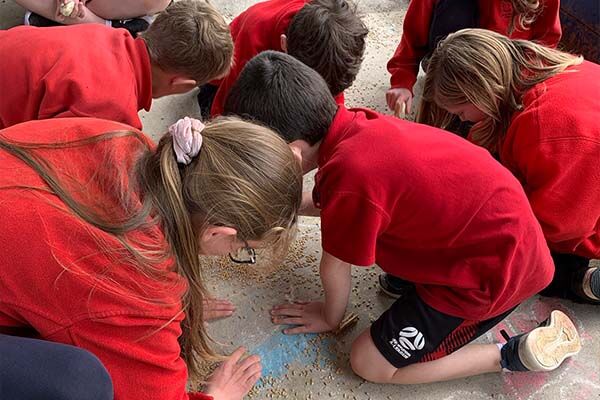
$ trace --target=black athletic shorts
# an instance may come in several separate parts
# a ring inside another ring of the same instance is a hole
[[[510,314],[516,307],[494,318],[482,321],[468,320],[448,315],[434,309],[421,300],[416,291],[412,290],[400,298],[371,325],[370,332],[375,345],[382,355],[396,368],[400,368],[416,363],[436,360],[452,353],[488,331]]]

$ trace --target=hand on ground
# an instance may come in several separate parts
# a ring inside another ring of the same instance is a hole
[[[324,304],[321,302],[295,302],[275,306],[271,311],[272,323],[280,325],[298,325],[292,328],[288,328],[283,331],[286,334],[313,333],[319,333],[334,330],[337,326],[333,326],[326,321],[324,311]]]
[[[232,315],[235,311],[235,307],[232,303],[227,300],[219,299],[213,299],[209,298],[204,300],[203,305],[203,320],[206,322],[214,320],[226,318]]]
[[[261,369],[260,358],[254,355],[241,359],[245,352],[244,348],[240,347],[212,373],[208,380],[206,394],[211,395],[216,400],[242,400],[247,393],[249,392],[261,376]]]
[[[410,113],[412,108],[412,99],[413,99],[411,91],[405,88],[390,88],[386,93],[386,101],[390,109],[394,111],[394,115],[397,117],[402,117],[406,114]]]

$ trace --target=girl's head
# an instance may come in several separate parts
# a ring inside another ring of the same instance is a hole
[[[533,86],[566,69],[581,62],[580,58],[538,45],[532,42],[521,40],[513,40],[494,32],[481,29],[465,29],[449,35],[439,43],[429,60],[424,88],[423,99],[417,118],[421,122],[444,128],[449,124],[453,114],[464,120],[476,123],[470,133],[473,140],[495,153],[510,121],[512,114],[521,108],[521,100],[524,92]]]
[[[156,210],[177,262],[177,271],[189,281],[189,290],[185,299],[186,313],[182,350],[189,366],[194,367],[194,354],[201,356],[210,355],[202,320],[202,301],[205,291],[203,286],[198,254],[215,255],[234,253],[241,248],[266,247],[273,248],[280,253],[286,250],[291,238],[302,196],[302,173],[300,167],[288,145],[268,128],[233,118],[219,118],[204,126],[198,122],[187,121],[161,139],[156,151],[148,153],[140,159],[137,171],[140,190],[149,209]],[[177,138],[177,128],[186,134],[195,134],[193,140],[202,142],[191,154],[188,150],[193,141],[181,144]],[[183,148],[187,161],[177,160],[175,147]]]
[[[192,228],[197,247],[196,254],[219,255],[230,253],[251,243],[255,246],[284,248],[289,239],[288,235],[296,221],[296,214],[301,200],[302,182],[300,167],[285,142],[266,127],[249,123],[233,118],[219,118],[205,126],[197,121],[185,118],[172,127],[173,134],[167,134],[160,141],[156,152],[148,154],[140,160],[138,171],[142,192],[147,194],[163,217],[166,230],[173,239],[181,236],[182,226]],[[174,149],[175,126],[180,130],[192,132],[202,140],[198,155],[189,158],[189,164],[178,162]],[[199,124],[201,128],[192,127],[192,120]]]

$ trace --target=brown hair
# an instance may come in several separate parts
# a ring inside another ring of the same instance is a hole
[[[180,340],[182,353],[192,376],[197,377],[199,359],[214,357],[202,318],[202,306],[206,291],[203,282],[199,257],[198,237],[207,225],[220,225],[236,228],[238,239],[262,241],[279,251],[285,251],[292,238],[302,195],[302,173],[299,165],[286,143],[268,128],[231,118],[222,117],[208,124],[202,132],[203,142],[200,154],[188,165],[179,165],[174,155],[172,137],[168,134],[161,139],[156,150],[145,148],[134,169],[130,193],[143,202],[127,200],[127,194],[108,193],[109,198],[123,197],[121,211],[116,215],[124,215],[109,220],[104,212],[99,212],[79,202],[58,177],[57,169],[35,153],[35,148],[74,148],[119,137],[134,136],[144,143],[140,133],[132,132],[113,132],[73,142],[46,145],[10,142],[0,137],[0,148],[19,158],[37,172],[48,186],[50,191],[58,196],[71,212],[87,223],[113,236],[124,246],[116,250],[121,258],[124,250],[128,255],[128,260],[143,276],[157,276],[156,265],[171,256],[175,259],[175,271],[187,280],[188,286],[182,300],[186,318],[182,324],[183,334]],[[137,231],[151,231],[157,227],[163,231],[168,243],[166,247],[161,243],[141,243],[131,239],[131,234]],[[111,185],[111,191],[118,191],[119,185]],[[146,299],[154,303],[160,303],[161,299]]]
[[[312,0],[301,9],[293,18],[287,30],[287,49],[289,54],[301,61],[318,72],[326,81],[332,94],[337,95],[352,85],[360,69],[365,47],[365,39],[368,33],[368,29],[359,16],[355,5],[347,0]]]
[[[165,71],[180,73],[194,80],[200,85],[228,73],[233,57],[233,43],[228,25],[222,16],[213,6],[202,0],[182,0],[173,3],[160,13],[146,31],[140,34],[147,46],[152,62]]]
[[[512,114],[522,108],[522,97],[527,90],[570,67],[582,63],[582,58],[538,45],[530,41],[520,40],[513,40],[494,32],[481,29],[465,29],[449,35],[438,44],[429,61],[424,87],[423,97],[417,117],[417,121],[442,128],[446,127],[453,116],[442,107],[470,103],[474,105],[487,116],[484,120],[474,125],[471,131],[471,136],[474,141],[492,152],[496,153],[509,125]]]

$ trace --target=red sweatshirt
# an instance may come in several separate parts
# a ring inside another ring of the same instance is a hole
[[[437,0],[411,0],[404,21],[402,38],[393,56],[387,64],[387,68],[391,75],[391,88],[405,88],[411,90],[415,83],[419,68],[419,64],[428,51],[429,30]],[[531,40],[555,48],[561,38],[561,30],[559,16],[559,0],[541,0],[543,10],[533,24],[526,30],[515,29],[510,36],[511,38]],[[512,3],[508,0],[479,0],[479,15],[480,27],[506,35],[508,34],[513,12]]]
[[[133,39],[126,30],[106,27],[98,24],[85,24],[65,27],[41,28],[22,26],[0,32],[0,129],[29,120],[74,116],[90,116],[121,122],[141,129],[142,125],[138,115],[140,109],[150,110],[152,98],[152,84],[150,60],[146,46],[142,39]]]
[[[234,63],[228,75],[219,81],[211,82],[219,87],[212,104],[211,116],[223,114],[225,102],[231,88],[237,80],[246,63],[262,51],[271,50],[282,51],[281,44],[281,35],[286,34],[289,24],[296,14],[310,0],[269,0],[253,5],[233,20],[230,25],[231,34],[234,41]],[[343,93],[336,96],[336,103],[344,104]]]
[[[483,320],[500,315],[540,291],[551,281],[554,268],[543,234],[519,182],[484,150],[446,131],[361,109],[347,110],[341,105],[320,147],[313,199],[321,211],[321,232],[323,250],[344,261],[359,266],[369,266],[375,263],[388,273],[415,283],[418,294],[428,305],[444,313],[466,319]]]
[[[65,210],[66,206],[55,196],[41,190],[23,189],[15,185],[45,186],[38,174],[7,152],[0,150],[0,219],[2,226],[0,235],[0,333],[13,333],[22,328],[32,328],[41,339],[73,345],[89,350],[101,360],[113,380],[115,400],[145,399],[158,400],[212,399],[207,395],[186,393],[187,368],[180,354],[179,338],[182,318],[180,297],[186,286],[184,279],[173,271],[172,258],[155,268],[159,279],[152,279],[125,262],[120,255],[106,250],[122,248],[114,238],[82,221]],[[139,151],[152,144],[142,135],[117,138],[71,149],[41,150],[40,154],[51,163],[62,178],[66,176],[85,185],[85,190],[73,191],[77,199],[96,202],[107,214],[115,212],[114,198],[107,196],[102,187],[127,187],[127,171],[131,170]],[[120,123],[88,118],[64,118],[26,122],[0,131],[0,135],[14,140],[45,143],[85,138],[109,131],[133,129]],[[143,232],[135,232],[131,238],[164,245],[164,236],[157,228]],[[144,302],[139,297],[162,300],[163,304]],[[104,168],[118,161],[122,168]]]
[[[513,116],[500,152],[501,161],[520,179],[528,196],[534,212],[540,222],[549,246],[552,250],[562,253],[571,253],[590,258],[600,258],[600,102],[598,98],[600,91],[600,66],[590,62],[584,62],[535,86],[526,93],[523,100],[524,109]]]

